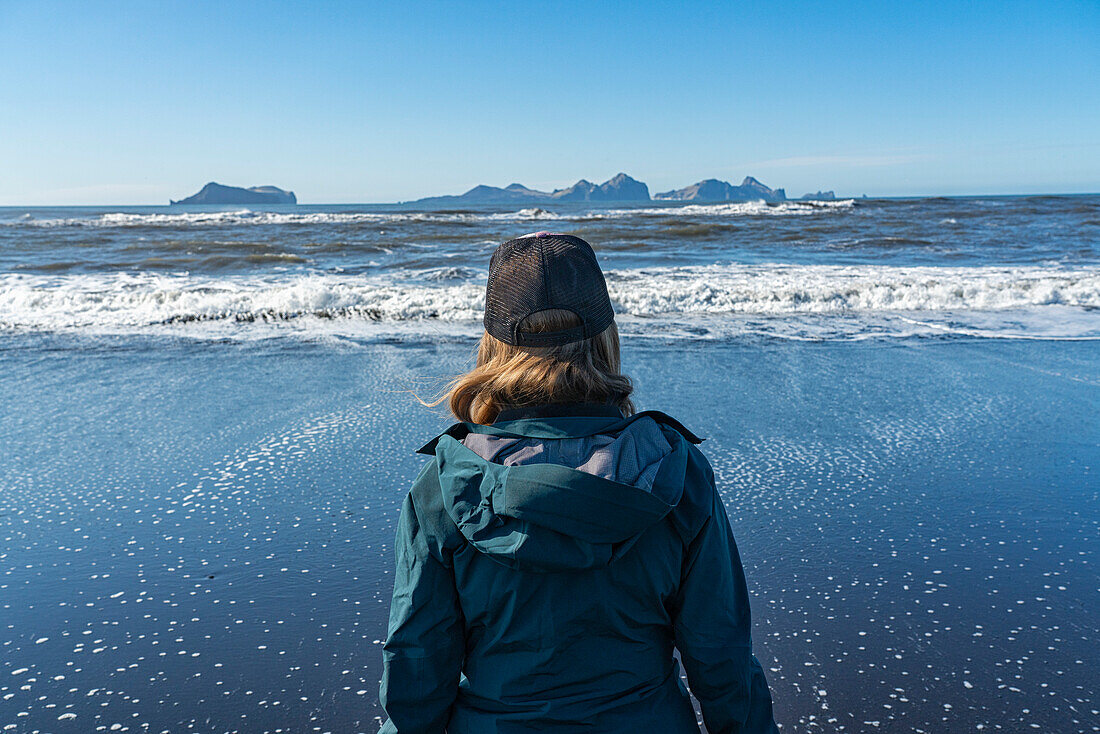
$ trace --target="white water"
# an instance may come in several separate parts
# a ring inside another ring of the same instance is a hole
[[[311,212],[305,213],[240,210],[215,212],[143,213],[116,212],[92,214],[86,216],[38,219],[30,215],[0,221],[0,226],[52,228],[64,227],[119,228],[148,227],[219,227],[250,225],[344,225],[410,222],[474,222],[552,220],[582,221],[620,218],[634,216],[701,216],[714,217],[808,215],[849,208],[854,205],[854,199],[820,202],[785,202],[769,205],[762,201],[641,208],[595,209],[583,211],[559,211],[537,207],[523,208],[513,212],[494,212],[490,213],[413,211],[397,212]]]
[[[622,310],[635,315],[653,315],[675,313],[754,313],[759,314],[834,313],[896,311],[950,311],[995,310],[1037,306],[1064,305],[1100,308],[1100,269],[1067,270],[1038,267],[987,267],[788,265],[772,264],[768,265],[722,265],[632,270],[609,273],[609,288]]]
[[[1013,314],[1001,327],[987,325],[982,328],[1028,335],[1028,324],[1047,324],[1036,332],[1041,336],[1057,321],[1061,337],[1100,334],[1100,268],[1066,269],[1047,267],[924,267],[737,264],[608,271],[608,287],[618,313],[628,322],[662,324],[658,331],[675,332],[718,316],[770,317],[819,316],[844,321],[848,332],[888,314],[907,314],[912,324],[969,314]],[[277,323],[280,330],[340,329],[361,322],[403,323],[401,331],[436,331],[441,323],[477,323],[483,309],[484,273],[470,272],[466,281],[446,283],[434,270],[372,278],[330,274],[213,277],[182,274],[124,273],[49,276],[0,274],[0,328],[10,331],[144,332],[166,326],[194,333],[213,323],[237,333]],[[1057,312],[1058,320],[1042,316]]]
[[[842,200],[804,202],[796,201],[788,201],[775,204],[768,204],[763,201],[736,202],[709,204],[691,204],[673,207],[662,207],[631,209],[615,209],[593,212],[594,215],[608,217],[620,217],[641,215],[682,217],[687,216],[742,216],[765,215],[779,216],[790,215],[807,215],[851,208],[856,204],[852,198]]]

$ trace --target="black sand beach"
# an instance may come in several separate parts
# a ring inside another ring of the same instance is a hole
[[[413,450],[448,423],[444,415],[421,407],[407,390],[430,394],[442,378],[463,367],[474,346],[467,339],[356,344],[213,343],[127,337],[81,345],[79,336],[9,337],[0,356],[5,461],[0,465],[0,602],[6,643],[0,650],[0,721],[12,731],[373,731],[378,723],[377,687],[390,588],[391,543],[396,510],[420,462]],[[928,338],[837,343],[638,341],[625,345],[625,366],[637,379],[639,406],[669,410],[702,436],[726,501],[753,593],[755,646],[773,686],[777,717],[787,731],[1096,731],[1100,621],[1097,574],[1100,349],[1095,342]]]

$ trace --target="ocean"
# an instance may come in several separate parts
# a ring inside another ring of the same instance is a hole
[[[476,344],[489,254],[504,239],[538,230],[575,233],[592,242],[604,268],[623,334],[624,369],[636,380],[638,406],[666,410],[703,437],[737,537],[752,592],[755,648],[771,684],[783,731],[1100,731],[1100,478],[1100,195],[709,204],[575,205],[427,210],[406,206],[0,208],[0,732],[374,732],[397,508],[422,460],[413,451],[450,422],[445,414],[417,403],[470,364]]]

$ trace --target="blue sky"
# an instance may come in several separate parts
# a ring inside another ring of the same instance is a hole
[[[845,196],[1100,191],[1100,2],[723,3],[626,3],[56,2],[0,0],[0,205],[160,203],[192,193],[210,179],[234,185],[272,184],[294,189],[303,203],[395,201],[517,181],[542,189],[568,185],[582,177],[599,182],[623,170],[660,191],[712,177],[737,181],[750,174],[793,195],[829,188]]]

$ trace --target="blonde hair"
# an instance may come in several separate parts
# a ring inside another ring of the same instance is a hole
[[[491,424],[504,409],[567,403],[606,403],[618,407],[626,416],[635,412],[630,396],[634,388],[630,378],[620,373],[620,337],[613,321],[602,333],[587,339],[553,347],[524,347],[510,345],[486,333],[482,335],[477,354],[476,366],[470,371],[453,379],[440,397],[429,405],[438,405],[446,401],[451,411],[459,420],[481,424]],[[563,330],[579,326],[581,321],[572,311],[551,309],[530,314],[520,325],[520,332],[533,333]]]

